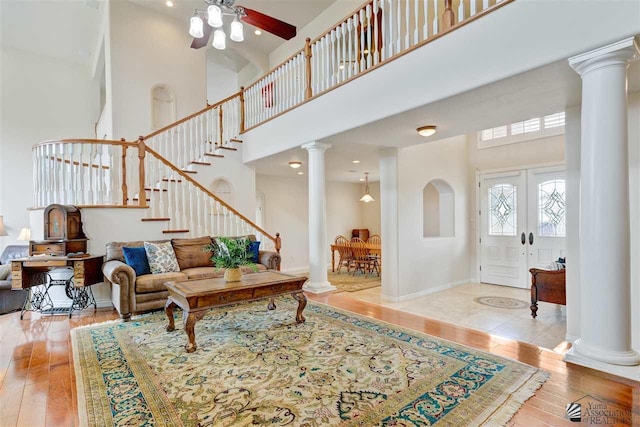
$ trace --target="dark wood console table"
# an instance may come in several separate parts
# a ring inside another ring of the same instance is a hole
[[[537,303],[539,301],[553,303],[562,305],[566,305],[566,290],[565,285],[566,269],[556,270],[545,270],[533,268],[529,270],[532,276],[531,297],[531,314],[534,319],[537,315],[538,306]]]
[[[35,256],[12,260],[12,289],[25,289],[29,291],[29,295],[24,304],[21,315],[22,320],[25,311],[38,311],[48,314],[68,314],[70,318],[72,311],[84,309],[91,305],[97,307],[90,286],[104,281],[101,269],[103,262],[103,255],[72,258],[64,256]],[[54,308],[48,293],[49,289],[52,285],[62,285],[66,285],[67,295],[73,300],[70,308]],[[58,268],[69,268],[73,270],[73,277],[65,281],[51,280],[48,274],[51,270]],[[33,290],[40,285],[45,285],[44,290]]]

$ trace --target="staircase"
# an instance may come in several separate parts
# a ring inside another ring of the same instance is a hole
[[[428,0],[413,3],[401,0],[371,0],[314,40],[306,39],[304,47],[250,86],[227,98],[135,141],[115,140],[71,139],[44,142],[33,147],[34,206],[44,207],[52,203],[73,204],[81,207],[126,208],[146,209],[142,222],[165,222],[164,234],[184,233],[194,236],[255,234],[267,250],[280,250],[280,236],[269,234],[208,190],[191,176],[197,174],[195,166],[214,166],[229,152],[236,151],[242,142],[240,135],[303,104],[380,67],[401,56],[500,8],[515,0],[463,0],[458,3],[457,18],[450,0]]]

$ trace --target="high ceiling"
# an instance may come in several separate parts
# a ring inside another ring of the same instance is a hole
[[[296,26],[298,30],[306,25],[332,4],[336,0],[237,0],[236,5],[255,10]],[[130,0],[134,3],[154,9],[184,22],[186,33],[188,29],[189,19],[193,16],[195,9],[205,10],[208,5],[204,0],[173,0],[174,7],[167,7],[164,0]],[[245,40],[239,44],[228,40],[227,49],[231,45],[240,52],[244,48],[267,55],[285,41],[264,31],[258,36],[254,34],[255,27],[245,23],[244,34]],[[229,17],[224,17],[225,29],[228,33]],[[213,49],[209,42],[208,49]]]
[[[99,8],[104,8],[104,0],[0,0],[0,40],[3,45],[37,54],[82,64],[90,64],[97,45],[100,15]],[[301,29],[336,0],[239,0],[237,4],[256,10],[289,23]],[[285,41],[264,31],[261,36],[256,36],[251,25],[245,24],[245,42],[237,43],[228,40],[226,51],[217,51],[210,56],[223,60],[221,64],[235,71],[247,64],[246,57],[242,55],[243,49],[257,54],[267,55]],[[166,0],[130,0],[135,4],[153,9],[170,16],[184,23],[184,32],[188,32],[189,20],[195,9],[206,9],[207,4],[202,0],[173,0],[174,7],[166,7]],[[209,43],[207,49],[213,49]]]

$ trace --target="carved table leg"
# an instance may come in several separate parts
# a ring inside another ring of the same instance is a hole
[[[276,309],[275,300],[274,298],[270,298],[267,308],[269,309],[267,310],[274,310]]]
[[[168,318],[168,322],[169,322],[166,328],[167,332],[171,332],[175,330],[174,318],[173,313],[176,306],[176,305],[171,299],[167,299],[167,301],[165,305],[165,312]]]
[[[531,314],[534,319],[537,317],[537,313],[538,307],[537,302],[534,301],[530,306],[531,312]]]
[[[331,260],[332,272],[335,272],[335,251],[333,250],[331,251],[331,255],[332,259]]]
[[[296,322],[298,323],[302,323],[306,320],[302,313],[307,303],[307,299],[304,293],[303,292],[299,292],[294,294],[293,293],[293,298],[298,301],[298,306],[296,314]]]
[[[184,309],[183,314],[183,320],[185,331],[188,338],[188,342],[185,346],[187,353],[191,353],[197,350],[197,346],[195,340],[195,323],[203,318],[205,313],[204,311],[201,311],[193,313],[190,313]]]

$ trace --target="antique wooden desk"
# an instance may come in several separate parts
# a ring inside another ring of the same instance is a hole
[[[330,244],[331,252],[331,260],[332,272],[335,272],[335,252],[338,251],[342,247],[349,247],[349,245],[342,245]],[[367,248],[371,254],[375,254],[380,255],[381,253],[381,245],[377,244],[365,243],[365,248]]]
[[[272,310],[276,308],[273,297],[280,295],[290,294],[299,302],[296,314],[296,322],[301,323],[306,320],[302,314],[308,300],[302,291],[302,287],[308,277],[292,276],[269,270],[270,271],[244,275],[240,282],[226,282],[224,278],[200,279],[165,283],[169,294],[165,309],[169,321],[166,330],[170,332],[175,330],[173,312],[175,307],[179,306],[183,311],[183,322],[188,341],[185,347],[188,353],[194,352],[197,348],[194,329],[196,321],[201,320],[208,309],[242,302],[270,298],[268,308]]]
[[[12,260],[12,289],[27,289],[29,293],[22,310],[21,320],[25,311],[38,311],[48,314],[68,314],[70,318],[72,311],[84,309],[91,305],[97,307],[90,286],[94,284],[103,282],[103,275],[101,269],[103,262],[103,255],[73,258],[62,256],[35,256]],[[73,300],[70,308],[54,308],[49,293],[50,286],[65,283],[67,296]],[[74,276],[65,281],[50,280],[48,272],[57,268],[71,268]],[[40,285],[44,285],[44,290],[33,288]]]

